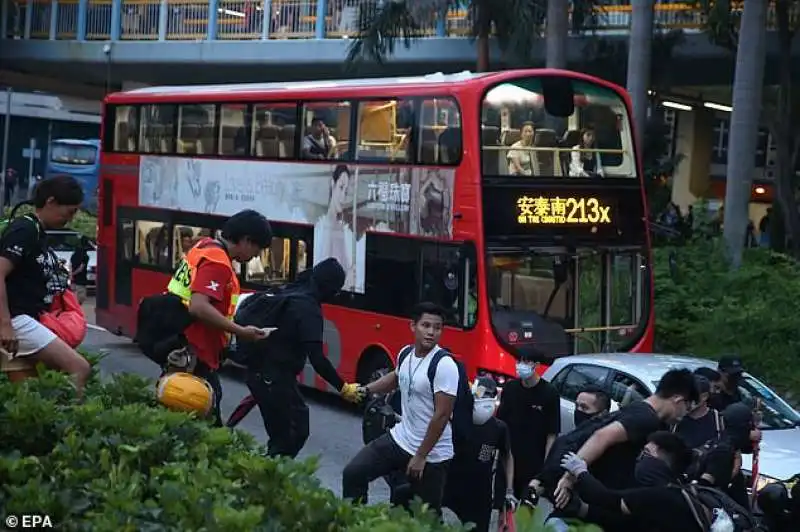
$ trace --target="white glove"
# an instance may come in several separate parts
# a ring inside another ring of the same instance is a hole
[[[505,495],[505,507],[507,510],[516,511],[519,505],[519,500],[515,496],[513,490],[509,488]]]
[[[587,472],[588,470],[586,462],[575,453],[569,453],[561,460],[561,466],[576,478],[577,478],[583,473]]]

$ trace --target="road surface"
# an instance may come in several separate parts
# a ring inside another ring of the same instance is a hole
[[[310,408],[311,434],[299,458],[319,456],[319,469],[317,474],[323,485],[341,495],[341,470],[362,447],[360,418],[352,409],[348,409],[338,398],[310,392],[306,397]],[[91,327],[82,347],[91,351],[107,351],[108,355],[100,362],[101,370],[108,373],[133,373],[156,379],[159,372],[157,366],[143,355],[128,339],[114,335],[104,330]],[[222,402],[223,420],[227,417],[249,391],[238,376],[232,373],[227,373],[222,376],[223,395]],[[257,407],[237,427],[250,433],[263,444],[268,439]],[[373,483],[370,488],[370,502],[388,500],[388,488],[382,480]],[[84,306],[91,324],[94,316],[93,300],[89,299]]]

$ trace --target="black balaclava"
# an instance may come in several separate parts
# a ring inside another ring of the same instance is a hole
[[[311,275],[311,281],[315,289],[317,296],[321,302],[326,302],[333,298],[342,288],[345,282],[346,276],[344,269],[338,261],[334,258],[328,258],[314,266]]]
[[[722,413],[725,427],[723,437],[729,441],[736,449],[746,454],[753,453],[753,443],[750,438],[750,432],[754,429],[753,414],[750,408],[742,402],[738,402],[727,407]]]
[[[635,466],[634,475],[635,480],[640,487],[654,487],[663,486],[678,481],[670,465],[662,459],[643,453],[638,459]]]

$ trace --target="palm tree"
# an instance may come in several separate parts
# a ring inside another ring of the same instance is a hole
[[[647,119],[648,101],[648,89],[651,66],[654,15],[654,0],[632,0],[632,6],[629,39],[627,73],[627,88],[632,100],[634,122],[637,145],[642,146],[643,135]]]
[[[477,45],[477,71],[487,71],[489,67],[489,39],[493,34],[506,58],[517,64],[529,64],[533,45],[540,36],[546,13],[552,22],[548,27],[548,66],[564,68],[566,64],[566,38],[568,30],[569,0],[382,0],[365,0],[359,7],[359,31],[349,47],[347,63],[353,64],[361,60],[373,61],[380,63],[395,52],[398,39],[408,49],[414,40],[427,36],[425,28],[430,28],[439,17],[445,16],[449,9],[466,4],[472,23],[471,34]],[[572,31],[580,31],[584,23],[595,19],[593,8],[600,0],[573,0]],[[551,41],[559,44],[550,46]]]
[[[733,101],[728,148],[727,171],[723,234],[732,268],[740,267],[749,217],[748,210],[751,193],[752,180],[755,169],[755,155],[759,128],[766,57],[767,1],[744,2],[738,41],[733,89]]]

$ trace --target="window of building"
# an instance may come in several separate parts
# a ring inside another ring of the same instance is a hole
[[[455,100],[451,98],[429,98],[422,100],[419,113],[417,163],[431,165],[454,165],[459,163],[461,159],[462,145],[461,117],[459,108]]]
[[[376,101],[359,102],[358,107],[358,131],[356,145],[356,160],[372,160],[410,163],[413,147],[411,142],[414,123],[414,100],[380,100]]]
[[[137,152],[139,108],[132,106],[117,106],[114,110],[114,119],[115,125],[113,150],[119,152]]]
[[[192,104],[178,106],[178,132],[177,153],[184,154],[196,154],[201,155],[214,153],[214,136],[216,117],[216,110],[214,104]]]
[[[169,104],[146,105],[141,108],[141,124],[139,145],[141,153],[175,153],[175,127],[177,106]]]
[[[294,157],[297,114],[297,108],[295,104],[271,103],[269,104],[257,104],[253,106],[251,156],[268,159],[289,159]]]
[[[136,232],[135,251],[139,264],[155,266],[171,269],[172,265],[170,259],[170,233],[167,225],[161,222],[145,221],[136,221]]]
[[[227,155],[246,156],[248,151],[248,128],[251,118],[251,110],[249,106],[245,104],[227,104],[221,106],[220,113],[220,126],[218,144],[218,155]]]
[[[303,104],[303,124],[302,141],[299,158],[309,160],[350,160],[351,156],[349,147],[351,107],[349,102],[315,102]]]

